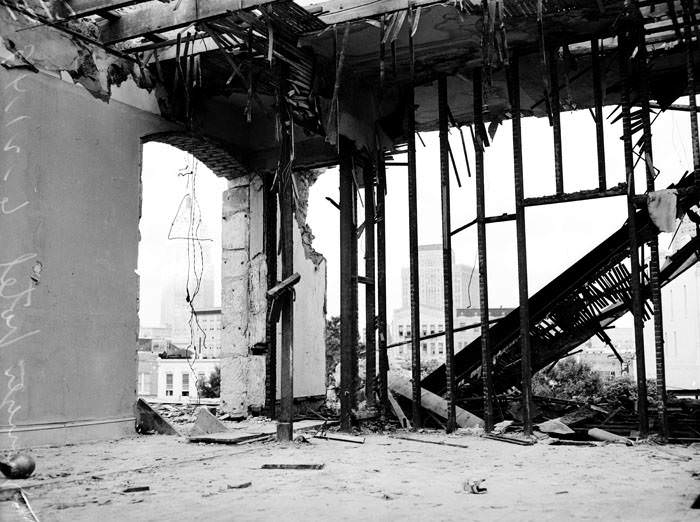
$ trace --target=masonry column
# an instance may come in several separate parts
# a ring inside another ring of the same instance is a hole
[[[225,411],[247,416],[250,407],[261,408],[265,399],[265,355],[254,355],[254,347],[265,340],[266,284],[265,258],[260,253],[263,249],[263,221],[262,204],[262,182],[257,175],[249,175],[232,180],[223,195],[222,226],[222,339],[221,362],[221,408]]]

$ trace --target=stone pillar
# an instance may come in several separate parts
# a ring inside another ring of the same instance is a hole
[[[263,221],[262,180],[256,175],[252,174],[232,180],[223,196],[222,223],[222,340],[221,363],[221,408],[228,412],[247,415],[250,409],[263,407],[265,395],[265,356],[255,354],[255,348],[265,342],[266,286],[266,268],[263,247]]]

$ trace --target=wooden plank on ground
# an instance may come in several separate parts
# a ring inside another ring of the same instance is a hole
[[[199,443],[234,444],[242,443],[257,439],[267,438],[269,435],[260,433],[242,432],[235,433],[233,432],[221,432],[223,433],[218,433],[199,435],[195,435],[188,438],[188,442]]]
[[[447,401],[441,397],[423,388],[421,390],[421,403],[422,407],[434,413],[443,419],[447,419]],[[483,420],[475,415],[459,407],[456,407],[456,421],[458,426],[464,428],[483,427]],[[411,382],[406,378],[393,376],[389,385],[390,389],[402,396],[410,399],[412,396],[412,391]]]

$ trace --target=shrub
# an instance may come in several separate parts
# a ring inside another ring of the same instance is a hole
[[[220,367],[217,366],[210,374],[208,379],[204,381],[198,381],[197,385],[200,398],[219,398],[220,394],[220,390],[221,374]]]

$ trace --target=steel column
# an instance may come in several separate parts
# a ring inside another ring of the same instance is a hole
[[[293,346],[294,339],[293,324],[294,292],[286,292],[283,297],[281,316],[282,339],[281,360],[281,371],[280,388],[281,392],[280,411],[277,427],[277,437],[279,441],[291,441],[293,437]],[[290,178],[282,182],[280,197],[281,231],[282,253],[281,257],[282,267],[282,280],[293,275],[293,190],[291,176],[293,175],[290,171]]]
[[[550,103],[552,116],[553,136],[555,171],[556,194],[564,194],[563,175],[562,138],[561,126],[558,63],[557,48],[552,48],[549,53],[550,83]]]
[[[440,170],[442,225],[442,247],[445,335],[445,362],[447,386],[447,414],[446,431],[450,433],[456,430],[456,389],[454,375],[454,334],[452,263],[451,230],[450,195],[449,178],[450,180],[449,155],[447,95],[447,81],[445,76],[441,75],[438,79],[439,142],[440,146]]]
[[[382,150],[378,150],[377,164],[377,181],[376,207],[377,219],[377,283],[376,288],[378,305],[377,328],[378,332],[379,368],[379,395],[382,414],[386,415],[389,409],[388,396],[388,372],[387,337],[387,309],[386,286],[386,230],[385,193],[386,181],[385,164]]]
[[[516,228],[519,292],[520,329],[521,351],[522,393],[522,402],[524,429],[526,435],[532,435],[531,394],[531,344],[529,328],[529,306],[526,241],[522,147],[522,139],[519,76],[519,58],[514,51],[510,65],[510,90],[513,119],[513,146]]]
[[[650,258],[649,265],[651,294],[653,309],[655,353],[656,357],[656,382],[658,401],[658,416],[661,434],[664,439],[668,438],[667,397],[663,329],[662,299],[661,298],[659,250],[658,237],[654,236],[649,243],[650,247]],[[639,47],[639,58],[641,75],[640,88],[643,129],[643,148],[646,172],[646,184],[647,192],[653,192],[655,188],[655,172],[654,168],[648,85],[648,60],[646,47],[642,38]]]
[[[265,246],[267,277],[267,288],[271,288],[277,284],[277,226],[277,197],[270,177],[266,177],[264,184],[264,213]],[[276,400],[277,384],[276,380],[277,354],[277,327],[276,322],[271,320],[269,311],[271,304],[269,302],[266,320],[266,392],[265,407],[267,416],[272,419],[276,419]]]
[[[488,281],[487,272],[487,254],[484,170],[484,144],[479,131],[483,126],[483,96],[482,73],[480,67],[473,70],[473,110],[475,126],[477,130],[475,148],[475,173],[477,217],[478,255],[481,333],[482,380],[483,386],[485,431],[489,432],[493,430],[494,421],[493,410],[492,358],[490,354],[489,323]]]
[[[408,199],[409,251],[410,295],[412,342],[412,421],[414,429],[422,427],[421,416],[421,359],[419,335],[421,325],[420,320],[418,248],[417,204],[416,145],[414,83],[414,55],[412,35],[413,17],[413,10],[409,8],[409,32],[409,56],[411,83],[408,89],[406,106],[408,126],[407,130],[408,160]]]
[[[694,10],[686,8],[686,2],[682,1],[683,13],[686,58],[687,80],[687,88],[689,99],[692,147],[693,153],[693,163],[696,185],[700,184],[700,142],[697,117],[697,105],[695,88],[694,59],[691,23],[691,20],[694,15]],[[695,2],[690,2],[691,6]]]
[[[604,131],[603,101],[602,82],[599,42],[597,38],[591,41],[591,48],[593,79],[595,114],[594,112],[596,132],[599,190],[602,191],[606,190],[606,167],[605,154]]]
[[[368,408],[375,407],[376,358],[376,342],[375,331],[376,327],[375,286],[376,279],[375,270],[375,226],[374,181],[375,177],[373,168],[368,165],[363,171],[364,178],[365,210],[365,277],[372,282],[365,285],[365,316],[366,334],[365,338],[366,356],[365,394]]]
[[[339,135],[340,161],[339,183],[340,187],[340,333],[341,340],[340,355],[341,372],[340,397],[341,410],[340,415],[341,429],[348,432],[351,428],[351,412],[353,404],[354,389],[353,364],[353,354],[356,350],[356,336],[354,331],[353,310],[353,286],[352,257],[353,251],[352,244],[356,235],[352,205],[354,189],[352,175],[352,143],[345,137]]]
[[[639,256],[639,248],[636,225],[636,211],[634,203],[635,189],[633,150],[631,126],[630,105],[630,88],[628,74],[628,59],[630,55],[631,47],[629,39],[624,35],[620,33],[618,41],[621,84],[621,100],[623,131],[624,155],[628,193],[627,200],[630,252],[632,302],[631,309],[633,315],[637,374],[638,404],[639,429],[640,437],[645,438],[648,434],[647,391],[643,331],[643,305],[641,291]]]

